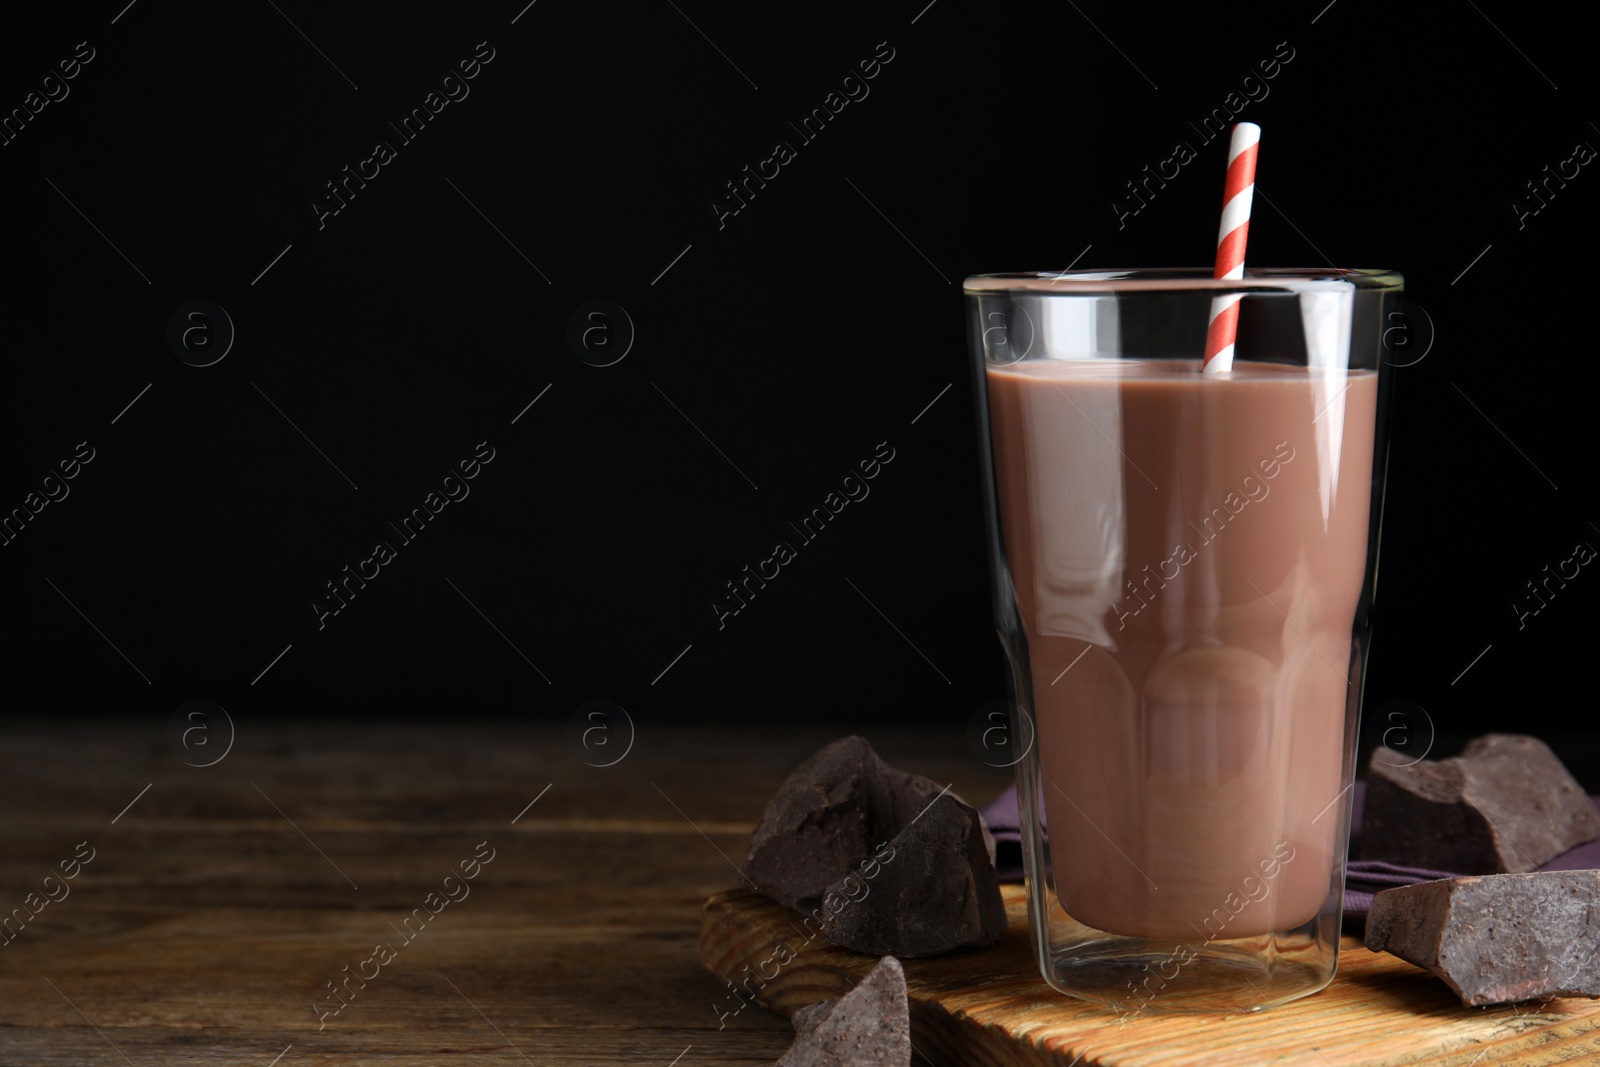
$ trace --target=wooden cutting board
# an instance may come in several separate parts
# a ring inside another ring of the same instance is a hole
[[[1483,1009],[1464,1008],[1442,981],[1389,954],[1368,952],[1355,937],[1344,937],[1337,976],[1326,990],[1275,1009],[1242,1014],[1149,1014],[1119,1027],[1110,1010],[1056,993],[1042,982],[1029,945],[1023,886],[1003,886],[1011,928],[998,946],[903,962],[908,985],[915,1063],[947,1067],[1163,1067],[1212,1064],[1224,1067],[1281,1062],[1331,1067],[1395,1067],[1418,1064],[1466,1067],[1600,1063],[1600,1000],[1568,998]],[[743,888],[715,894],[702,908],[701,963],[721,981],[746,982],[760,1004],[788,1016],[804,1005],[849,992],[877,960],[815,940],[806,949],[796,914]],[[780,968],[774,952],[781,941],[800,951]],[[731,1012],[741,1004],[730,990],[717,1009]],[[778,972],[763,986],[751,974]]]

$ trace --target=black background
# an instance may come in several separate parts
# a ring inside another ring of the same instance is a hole
[[[1590,35],[1504,3],[1183,5],[900,3],[890,5],[649,3],[235,5],[118,0],[37,9],[0,40],[0,105],[9,111],[84,40],[96,56],[0,153],[6,211],[1,509],[19,506],[42,473],[86,439],[96,457],[0,554],[7,708],[165,717],[183,700],[208,699],[242,720],[289,716],[564,719],[586,699],[617,701],[639,722],[791,719],[958,726],[1006,684],[990,611],[960,279],[971,272],[1207,264],[1215,237],[1225,141],[1201,146],[1189,127],[1267,59],[1293,53],[1239,117],[1263,126],[1250,264],[1397,268],[1434,327],[1427,357],[1396,371],[1396,411],[1367,707],[1412,700],[1446,732],[1592,730],[1588,674],[1600,580],[1585,570],[1520,631],[1510,601],[1584,539],[1600,545],[1592,459],[1594,230],[1600,183],[1587,166],[1520,228],[1512,200],[1581,142],[1599,146]],[[720,631],[709,601],[882,441],[896,459],[796,562]],[[481,440],[496,452],[470,489],[320,631],[310,602]],[[308,204],[319,195],[484,40],[494,60],[323,229]],[[182,363],[165,341],[169,315],[192,298],[225,307],[238,333],[228,357],[204,369]],[[637,336],[622,362],[595,368],[568,348],[568,317],[592,298],[625,307]],[[811,144],[787,129],[883,43],[894,56]],[[1120,228],[1111,201],[1182,138],[1201,154]],[[720,228],[711,202],[781,139],[798,157]]]

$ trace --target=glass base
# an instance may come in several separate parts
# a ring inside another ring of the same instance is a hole
[[[1316,992],[1330,984],[1336,965],[1336,948],[1311,937],[1305,929],[1294,935],[1273,934],[1231,941],[1171,943],[1142,938],[1112,937],[1080,945],[1067,953],[1053,953],[1044,972],[1048,984],[1059,992],[1108,1006],[1124,1020],[1143,1013],[1234,1013],[1264,1010]]]

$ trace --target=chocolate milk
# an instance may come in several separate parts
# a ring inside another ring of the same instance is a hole
[[[1040,361],[987,369],[987,378],[1002,538],[1027,647],[1051,863],[1060,904],[1074,920],[1114,934],[1206,941],[1282,931],[1313,918],[1330,895],[1341,789],[1354,619],[1366,565],[1377,374],[1236,362],[1231,376],[1203,376],[1194,362]]]

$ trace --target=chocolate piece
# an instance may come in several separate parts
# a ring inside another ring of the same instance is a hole
[[[791,1024],[798,1035],[802,1035],[812,1028],[816,1023],[825,1018],[833,1006],[837,1004],[840,998],[829,998],[798,1008],[790,1017]]]
[[[823,894],[820,931],[833,943],[864,953],[912,958],[939,954],[960,947],[994,944],[1006,930],[1007,920],[990,856],[985,852],[976,812],[947,795],[939,799],[860,870],[847,876]]]
[[[886,765],[863,738],[851,736],[828,745],[801,764],[771,799],[741,868],[753,887],[777,902],[810,916],[806,925],[841,946],[877,955],[926,956],[960,947],[995,943],[1006,929],[1005,912],[993,866],[994,842],[976,811],[928,779]]]
[[[1600,812],[1546,744],[1533,737],[1492,733],[1472,741],[1458,758],[1410,763],[1406,757],[1382,746],[1374,752],[1369,769],[1360,847],[1362,860],[1387,860],[1411,866],[1475,874],[1530,871],[1578,844],[1600,838]]]
[[[789,908],[809,912],[818,904],[829,887],[851,873],[858,863],[891,838],[939,793],[939,787],[927,779],[886,766],[863,737],[849,736],[827,745],[796,767],[769,802],[746,855],[742,871],[758,891]]]
[[[1600,997],[1600,870],[1582,870],[1453,878],[1381,891],[1376,896],[1367,919],[1365,943],[1370,950],[1389,952],[1435,973],[1470,1007],[1553,996]]]
[[[797,1010],[791,1020],[798,1034],[793,1044],[777,1062],[776,1067],[909,1067],[911,1053],[908,998],[903,970],[898,960],[887,955],[851,992],[840,998],[828,999]]]

